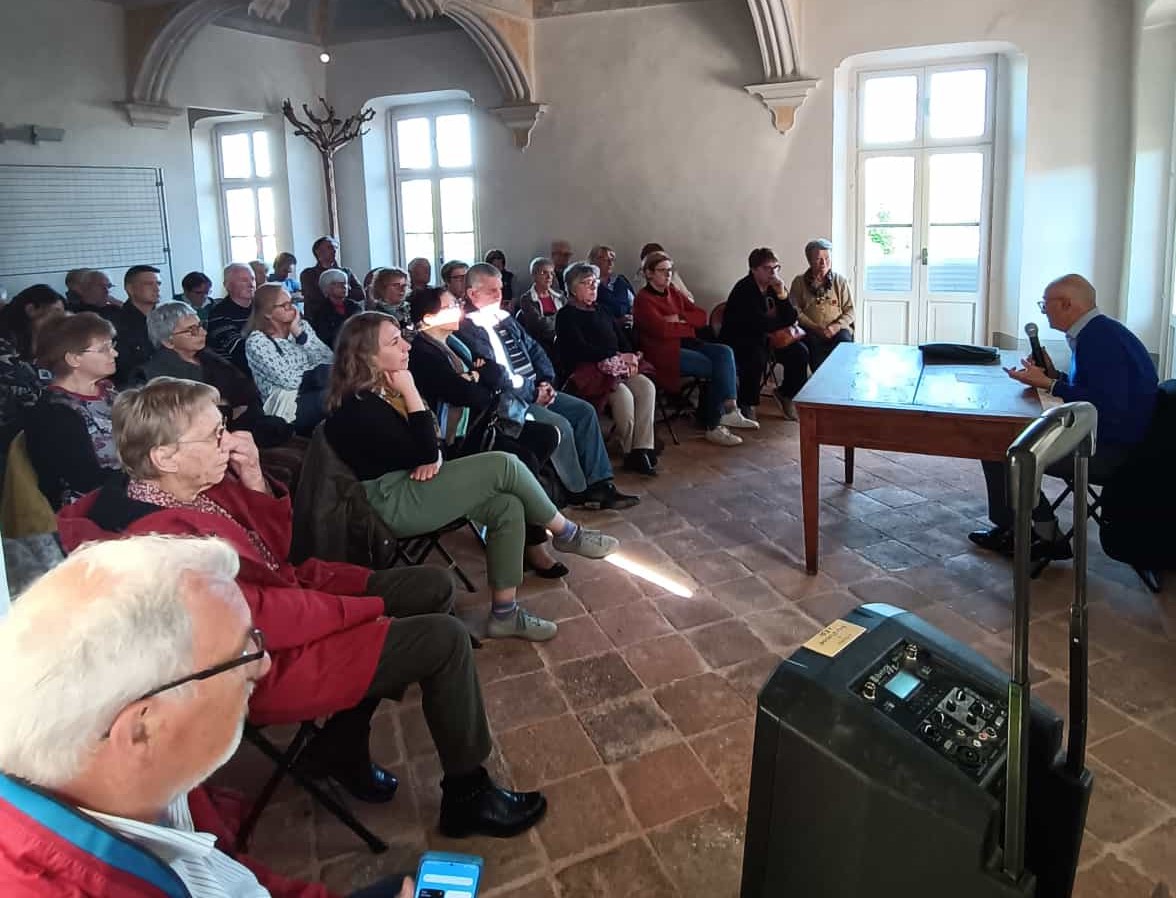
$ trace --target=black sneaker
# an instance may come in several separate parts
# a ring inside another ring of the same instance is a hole
[[[1003,527],[994,527],[988,530],[978,530],[968,533],[968,539],[981,548],[1005,554],[1011,554],[1013,546],[1013,535],[1012,531]]]
[[[617,489],[612,481],[607,481],[602,485],[599,508],[604,509],[624,510],[640,504],[640,498],[636,496],[622,493]]]

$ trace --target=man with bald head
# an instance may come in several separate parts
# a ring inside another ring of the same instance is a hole
[[[284,879],[246,858],[217,849],[216,840],[229,837],[211,802],[198,786],[233,755],[241,739],[250,694],[272,666],[263,634],[252,624],[249,607],[235,581],[239,558],[229,543],[213,538],[142,536],[83,547],[34,584],[0,623],[0,680],[7,694],[0,706],[0,893],[7,898],[53,895],[90,896],[233,896],[237,898],[331,898],[322,886]],[[390,883],[365,895],[410,896],[410,888]]]
[[[1072,354],[1068,372],[1058,373],[1046,352],[1044,369],[1035,365],[1032,358],[1022,359],[1022,367],[1006,369],[1010,377],[1030,387],[1044,389],[1065,401],[1086,401],[1094,405],[1098,413],[1095,453],[1089,467],[1091,482],[1104,483],[1147,435],[1154,412],[1158,385],[1156,369],[1144,345],[1129,329],[1097,308],[1095,287],[1079,274],[1067,274],[1048,284],[1038,305],[1053,329],[1064,332]],[[1007,468],[1004,462],[983,462],[992,528],[969,533],[971,541],[984,548],[1011,555],[1013,515],[1007,491]],[[1071,558],[1069,542],[1058,538],[1058,523],[1043,494],[1034,510],[1034,541],[1031,551],[1033,560]],[[1073,471],[1068,459],[1046,473],[1060,477]]]

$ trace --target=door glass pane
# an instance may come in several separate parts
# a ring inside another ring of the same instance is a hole
[[[276,219],[274,205],[273,188],[265,187],[257,190],[260,227],[262,235],[276,235]]]
[[[267,178],[271,176],[272,172],[267,133],[263,131],[255,131],[252,135],[255,173],[258,178]]]
[[[442,227],[447,232],[472,232],[474,228],[473,221],[473,179],[469,177],[445,178],[440,180],[440,192]]]
[[[221,135],[222,178],[249,178],[252,173],[250,154],[250,137],[248,133],[241,133]]]
[[[978,225],[930,225],[928,237],[928,288],[930,292],[976,293],[979,288],[980,266],[980,229]]]
[[[272,264],[272,260],[276,257],[278,252],[276,238],[275,236],[265,236],[262,240],[262,244],[263,250],[261,258],[267,262],[267,264]]]
[[[399,120],[396,124],[397,142],[397,164],[402,169],[426,169],[432,167],[432,156],[429,121],[426,117]]]
[[[470,117],[467,113],[439,116],[435,119],[438,163],[443,168],[469,167],[472,162],[470,127]]]
[[[471,263],[477,261],[475,257],[475,240],[472,232],[446,232],[443,236],[443,256],[446,261],[453,260],[459,260]]]
[[[403,181],[401,187],[402,217],[403,225],[406,232],[433,232],[433,211],[431,182],[427,179]]]
[[[929,222],[933,224],[960,223],[978,223],[980,219],[983,193],[983,173],[984,161],[982,153],[936,153],[929,156]]]
[[[251,236],[249,237],[233,237],[230,239],[231,261],[238,262],[246,262],[254,260],[257,256],[257,243],[255,238]]]
[[[252,188],[239,188],[225,191],[227,221],[230,236],[253,236],[256,232],[256,223],[254,201]]]
[[[918,80],[915,75],[875,77],[866,79],[863,90],[862,140],[864,144],[906,142],[914,140],[916,133],[916,108]]]
[[[405,233],[405,259],[411,259],[421,257],[431,261],[434,273],[437,268],[433,233]]]
[[[877,292],[909,292],[912,286],[914,182],[914,157],[910,156],[869,157],[863,161],[865,245],[865,286],[867,290]]]
[[[981,136],[985,133],[987,74],[985,68],[933,73],[930,78],[929,136],[934,139],[949,139]]]

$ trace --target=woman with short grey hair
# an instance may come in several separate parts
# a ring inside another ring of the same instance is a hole
[[[564,274],[570,300],[556,315],[557,343],[562,364],[570,371],[569,386],[572,392],[601,409],[607,404],[616,425],[615,432],[625,454],[625,468],[647,476],[655,476],[657,460],[654,450],[654,417],[656,390],[653,383],[641,371],[642,355],[636,352],[621,321],[597,306],[599,268],[582,260],[567,267]]]
[[[555,317],[566,301],[565,295],[555,288],[556,274],[554,264],[551,259],[540,256],[530,262],[530,272],[533,282],[531,287],[520,297],[514,314],[526,332],[541,345],[551,359],[555,362]]]
[[[855,314],[851,290],[846,278],[832,271],[830,257],[832,243],[824,239],[813,239],[805,245],[805,255],[808,265],[807,270],[794,278],[788,295],[798,312],[798,322],[805,331],[805,342],[809,350],[811,367],[814,372],[841,342],[853,342]]]

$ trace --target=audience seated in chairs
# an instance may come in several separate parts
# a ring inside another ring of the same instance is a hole
[[[111,292],[113,285],[104,271],[83,269],[75,278],[76,287],[75,295],[67,297],[66,310],[70,312],[92,311],[101,314],[106,314],[119,308],[122,304],[114,298]]]
[[[416,257],[408,263],[407,270],[410,278],[409,289],[410,294],[414,290],[430,286],[432,266],[429,260],[422,257]]]
[[[38,370],[34,349],[35,335],[48,322],[64,316],[64,298],[49,286],[41,284],[31,286],[20,292],[0,312],[0,483],[3,483],[5,461],[11,441],[25,428],[27,414],[39,401],[45,385]]]
[[[409,352],[409,370],[423,399],[440,420],[443,450],[446,460],[478,453],[487,447],[517,456],[539,482],[542,470],[561,440],[559,430],[550,424],[525,419],[526,406],[522,402],[512,403],[502,390],[509,387],[509,375],[495,361],[479,359],[471,366],[446,343],[446,338],[457,330],[462,314],[453,296],[443,288],[428,288],[415,292],[411,300],[413,318],[419,330]],[[542,577],[552,579],[568,575],[567,567],[553,560],[546,550],[547,532],[541,524],[526,524],[526,563]]]
[[[129,384],[133,374],[151,355],[153,351],[147,332],[146,316],[160,302],[161,282],[159,269],[146,265],[136,265],[128,269],[124,278],[124,286],[129,300],[120,307],[103,314],[114,325],[116,332],[117,366],[113,381],[120,388]]]
[[[211,279],[201,271],[192,271],[185,275],[181,283],[182,292],[176,300],[184,302],[194,309],[202,324],[206,324],[213,304],[208,298],[213,285]]]
[[[251,313],[256,286],[252,270],[243,263],[232,263],[224,269],[224,282],[226,297],[216,302],[210,309],[206,324],[208,345],[222,357],[228,359],[247,375],[251,372],[246,358],[244,330]]]
[[[514,456],[499,452],[488,452],[448,461],[441,454],[435,419],[422,398],[408,369],[409,347],[393,321],[380,313],[366,312],[349,320],[340,334],[324,430],[331,447],[363,483],[370,502],[398,538],[428,534],[464,517],[486,526],[487,564],[492,603],[487,636],[547,640],[556,634],[556,625],[531,615],[516,603],[516,591],[523,578],[525,524],[543,525],[554,533],[555,549],[597,559],[616,549],[616,539],[574,524],[559,513],[525,465]]]
[[[1089,477],[1092,484],[1105,484],[1148,434],[1156,404],[1158,381],[1155,367],[1144,345],[1127,327],[1097,309],[1095,288],[1081,275],[1069,274],[1054,280],[1046,288],[1039,306],[1053,329],[1064,332],[1073,352],[1068,373],[1058,373],[1045,352],[1046,370],[1036,366],[1031,358],[1024,359],[1021,368],[1007,370],[1010,377],[1030,387],[1044,389],[1066,401],[1088,401],[1099,412],[1094,454],[1089,461]],[[987,488],[989,517],[994,527],[969,533],[969,538],[980,547],[1010,555],[1013,551],[1013,513],[1007,493],[1008,474],[1005,462],[982,462]],[[1033,542],[1030,555],[1034,561],[1072,558],[1070,541],[1059,537],[1058,523],[1051,505],[1042,493],[1033,512]],[[1066,478],[1074,468],[1068,458],[1045,473]]]
[[[149,338],[156,348],[153,356],[136,372],[135,383],[141,385],[156,377],[163,376],[196,381],[210,385],[217,390],[226,411],[226,424],[231,431],[245,430],[251,433],[257,446],[262,450],[287,444],[294,432],[291,424],[281,418],[264,414],[260,394],[254,382],[233,365],[206,347],[206,333],[194,309],[182,302],[161,303],[147,317]]]
[[[636,292],[633,286],[625,276],[615,271],[616,252],[612,247],[605,245],[597,245],[590,250],[588,261],[596,266],[599,272],[599,281],[597,293],[597,306],[621,321],[623,327],[631,331],[634,325],[633,306]]]
[[[469,267],[467,263],[457,260],[451,260],[443,265],[440,272],[442,285],[460,302],[464,302],[466,294],[466,275]]]
[[[636,327],[642,350],[655,369],[655,381],[662,390],[674,395],[680,390],[682,376],[702,378],[708,381],[704,407],[699,410],[708,441],[723,446],[739,445],[743,440],[727,428],[759,429],[759,423],[743,416],[736,404],[737,385],[734,354],[728,345],[700,340],[696,334],[707,325],[707,314],[674,288],[671,282],[674,265],[673,260],[664,252],[654,251],[645,256],[645,286],[639,291],[634,304]]]
[[[339,330],[347,318],[364,310],[365,306],[363,301],[356,301],[348,297],[348,273],[339,269],[329,269],[320,276],[319,286],[324,298],[314,311],[308,310],[306,319],[313,327],[315,333],[323,343],[329,347],[333,347]]]
[[[553,286],[556,276],[555,267],[551,260],[544,257],[537,257],[531,261],[530,270],[533,281],[532,286],[521,296],[513,313],[527,333],[537,342],[552,361],[556,362],[555,316],[566,303],[565,295]]]
[[[504,251],[497,249],[492,249],[485,254],[483,261],[497,269],[502,279],[503,308],[509,312],[513,311],[514,293],[514,272],[507,269],[507,261]]]
[[[492,749],[467,630],[449,614],[455,594],[449,573],[428,566],[374,571],[353,565],[309,559],[294,567],[288,560],[292,518],[288,498],[273,491],[259,469],[256,449],[247,433],[225,431],[213,388],[192,382],[163,378],[121,395],[115,409],[115,435],[126,472],[60,515],[61,536],[70,552],[87,540],[111,540],[152,533],[180,536],[212,535],[228,542],[241,563],[235,579],[252,613],[252,625],[264,632],[273,667],[258,680],[249,702],[249,719],[258,725],[292,722],[332,715],[304,754],[304,771],[332,778],[362,802],[390,801],[398,784],[394,776],[371,762],[368,743],[371,717],[382,698],[400,699],[410,683],[421,683],[424,714],[444,771],[440,830],[448,836],[516,834],[537,822],[546,805],[540,793],[511,793],[494,786],[482,765]]]
[[[805,331],[805,341],[809,349],[810,366],[814,372],[840,342],[853,342],[854,308],[851,290],[848,281],[831,270],[830,253],[833,245],[823,238],[808,242],[804,250],[809,269],[794,278],[789,296],[798,313],[798,321]]]
[[[268,282],[280,284],[290,294],[292,299],[297,303],[302,301],[301,282],[294,276],[294,272],[297,267],[297,260],[293,253],[287,252],[280,252],[275,258],[273,265],[273,271],[268,278]]]
[[[320,286],[320,279],[323,273],[331,269],[339,269],[345,273],[347,280],[346,297],[362,305],[365,300],[363,287],[352,271],[341,264],[339,258],[339,242],[332,236],[321,236],[312,243],[312,251],[317,264],[300,271],[300,284],[306,317],[312,318],[327,301]]]
[[[0,678],[11,691],[0,709],[0,891],[8,898],[54,895],[199,895],[328,898],[325,887],[280,876],[247,857],[228,853],[233,834],[201,783],[233,754],[240,741],[251,690],[274,673],[262,631],[254,629],[249,608],[233,580],[239,562],[233,548],[220,540],[143,537],[87,547],[40,579],[0,625]],[[395,898],[395,884],[381,891],[366,891],[367,898]],[[407,883],[398,898],[411,898]]]
[[[637,280],[633,283],[644,284],[644,259],[652,252],[666,252],[665,247],[658,243],[651,242],[645,244],[641,249],[639,256],[640,263],[637,273]],[[675,266],[670,283],[690,301],[697,304],[697,300],[687,286],[682,278],[679,270]]]
[[[749,273],[734,285],[725,304],[720,339],[733,348],[739,380],[738,404],[745,414],[753,414],[758,403],[764,374],[769,363],[779,363],[783,370],[783,377],[774,394],[785,417],[790,420],[798,420],[792,400],[807,380],[808,351],[803,341],[804,333],[799,327],[797,314],[779,277],[780,263],[770,248],[757,248],[748,255]]]
[[[251,316],[246,326],[246,355],[267,414],[276,415],[293,424],[296,434],[307,435],[322,420],[329,370],[333,357],[331,350],[317,336],[309,323],[302,320],[288,293],[277,284],[267,284],[257,290]]]
[[[28,450],[41,490],[56,511],[105,483],[120,466],[112,430],[112,407],[116,391],[110,379],[116,369],[115,326],[95,313],[85,312],[51,321],[39,333],[37,343],[38,359],[54,376],[35,406],[28,412],[25,429]]]
[[[656,387],[641,371],[641,354],[635,351],[621,321],[596,306],[598,268],[586,262],[578,262],[568,267],[566,275],[570,301],[557,315],[557,339],[562,362],[571,372],[568,384],[576,394],[599,408],[609,407],[624,454],[626,468],[646,476],[656,476],[657,457],[654,448],[654,416],[656,404]]]
[[[476,359],[498,363],[510,377],[504,388],[526,406],[527,416],[558,428],[560,435],[559,445],[552,456],[553,467],[569,496],[570,504],[595,509],[627,509],[639,503],[638,497],[618,492],[613,481],[613,473],[596,413],[592,405],[570,394],[555,389],[556,373],[551,361],[540,344],[528,336],[518,323],[501,309],[500,296],[501,282],[493,269],[484,265],[476,265],[468,273],[467,305],[471,311],[463,318],[457,336]]]
[[[409,276],[406,271],[396,267],[381,268],[374,277],[371,292],[371,300],[368,304],[368,309],[390,315],[395,319],[402,330],[412,327],[411,311],[406,299],[408,292]]]

